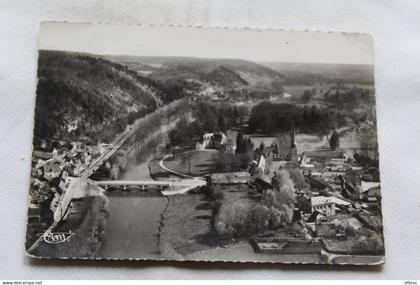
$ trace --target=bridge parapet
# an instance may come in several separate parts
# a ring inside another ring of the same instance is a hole
[[[137,186],[142,190],[147,190],[154,189],[158,188],[164,195],[179,194],[185,193],[189,191],[198,187],[202,187],[207,185],[206,181],[202,179],[185,179],[180,181],[166,181],[144,180],[135,181],[125,180],[113,180],[95,181],[91,181],[92,184],[99,186],[107,190],[111,187],[116,187],[121,188],[124,190],[129,190],[129,189]],[[171,190],[163,190],[168,188]],[[174,188],[179,188],[175,190]]]

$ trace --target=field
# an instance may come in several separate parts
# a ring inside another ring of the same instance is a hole
[[[201,176],[210,173],[214,170],[214,164],[213,157],[217,152],[214,150],[206,150],[204,151],[196,151],[188,152],[178,155],[174,158],[165,159],[163,162],[164,166],[171,170],[182,174],[186,174],[194,176]]]

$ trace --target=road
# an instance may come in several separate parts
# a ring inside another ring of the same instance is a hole
[[[191,179],[195,177],[191,176],[184,174],[181,173],[170,169],[165,166],[163,162],[164,162],[164,160],[171,156],[170,154],[167,154],[159,161],[159,165],[160,167],[168,172],[180,177],[186,178],[190,178]]]
[[[116,152],[125,143],[127,139],[131,137],[137,129],[138,128],[130,127],[129,131],[127,129],[122,133],[117,136],[112,143],[112,147],[108,149],[91,163],[80,175],[81,178],[86,178],[93,174],[96,170]]]

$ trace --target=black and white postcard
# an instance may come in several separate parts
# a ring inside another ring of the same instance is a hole
[[[26,251],[29,256],[43,258],[171,260],[338,264],[380,264],[384,262],[384,248],[373,61],[373,39],[367,34],[296,31],[59,23],[42,23],[40,30],[32,161],[30,177]]]

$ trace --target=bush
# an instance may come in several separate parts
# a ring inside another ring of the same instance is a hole
[[[305,178],[300,170],[296,168],[291,168],[290,170],[289,168],[289,173],[290,177],[293,181],[295,186],[300,189],[308,189],[309,187],[308,183],[306,182]]]
[[[215,228],[218,234],[222,236],[229,237],[240,237],[247,236],[247,229],[246,231],[248,216],[249,218],[248,208],[245,204],[240,203],[238,204],[227,204],[221,206],[219,213],[215,221]]]
[[[224,193],[218,185],[208,184],[208,186],[203,189],[204,194],[206,195],[213,200],[220,200],[224,199]]]
[[[367,254],[383,254],[384,252],[384,244],[382,235],[379,234],[374,231],[366,229],[361,229],[356,232],[357,239],[353,244],[351,250],[358,253]]]

